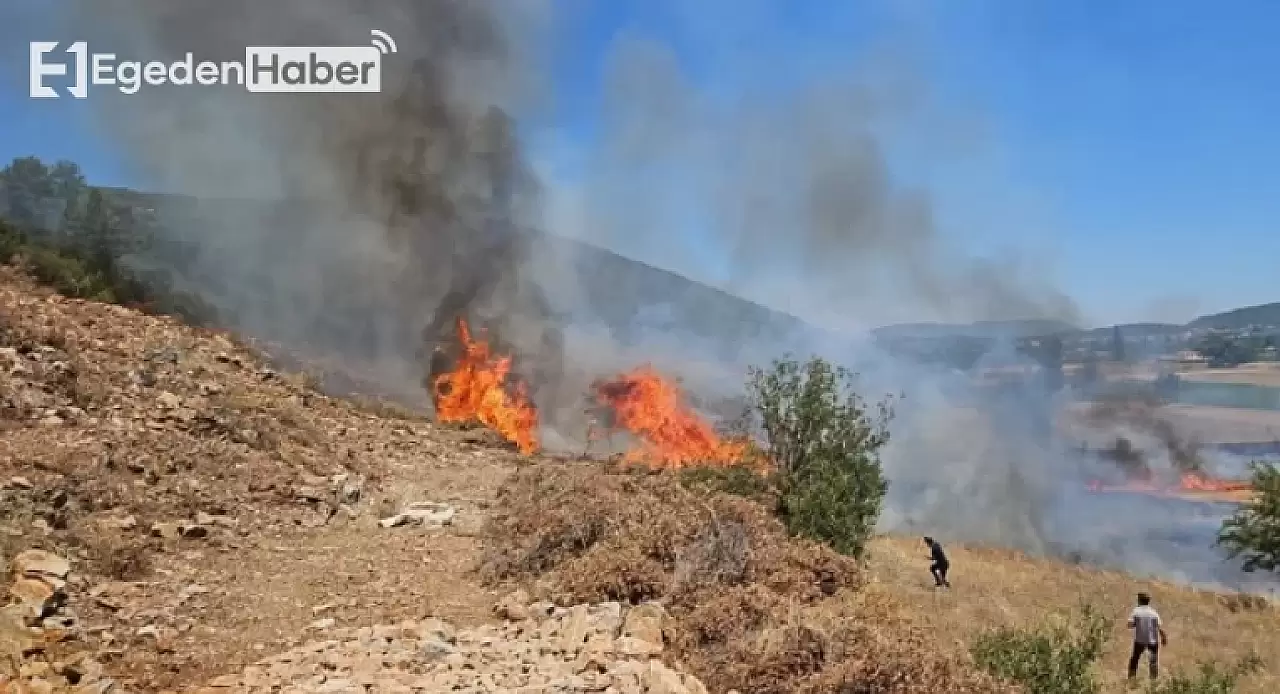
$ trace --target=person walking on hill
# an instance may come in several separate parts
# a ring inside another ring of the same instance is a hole
[[[1128,679],[1136,679],[1139,663],[1144,652],[1149,652],[1149,673],[1151,680],[1158,677],[1159,647],[1167,644],[1167,637],[1159,614],[1150,606],[1151,598],[1147,593],[1143,592],[1137,595],[1138,604],[1131,613],[1128,620],[1128,627],[1134,630],[1134,636],[1132,653],[1128,663]]]
[[[940,543],[939,543],[931,537],[925,536],[923,539],[925,543],[930,549],[932,562],[930,566],[930,571],[934,578],[937,587],[944,587],[951,588],[947,578],[947,574],[949,567],[949,561]]]

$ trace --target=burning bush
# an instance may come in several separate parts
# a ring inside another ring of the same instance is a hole
[[[696,465],[727,465],[742,462],[748,454],[748,444],[744,441],[724,441],[710,424],[685,404],[683,394],[676,383],[662,376],[651,366],[646,365],[594,385],[595,397],[610,410],[615,424],[640,440],[641,447],[627,453],[627,460],[662,467],[678,468]]]
[[[662,468],[683,469],[685,482],[714,490],[727,491],[762,502],[771,502],[792,533],[825,543],[844,554],[859,556],[873,531],[887,488],[877,453],[888,441],[887,423],[891,414],[887,403],[881,403],[878,416],[869,415],[867,405],[852,388],[853,374],[816,357],[803,364],[792,360],[776,360],[770,369],[751,369],[747,385],[748,399],[769,448],[761,452],[746,436],[723,441],[710,424],[688,407],[678,386],[647,365],[593,386],[598,400],[610,410],[616,427],[634,434],[642,444],[623,459]]]
[[[466,321],[458,318],[456,325],[461,354],[450,370],[435,376],[433,384],[437,417],[442,422],[479,422],[515,444],[522,453],[529,454],[538,448],[537,412],[529,401],[522,383],[516,383],[513,388],[508,382],[511,358],[492,356],[488,343],[481,339],[473,339]]]
[[[627,453],[626,460],[655,467],[679,468],[694,465],[734,465],[750,460],[750,446],[745,440],[723,441],[709,422],[688,407],[677,384],[646,365],[593,385],[596,401],[607,409],[612,429],[622,429],[639,440],[639,446]],[[429,378],[439,421],[482,424],[516,445],[521,452],[529,455],[538,449],[538,413],[528,397],[525,383],[511,374],[511,357],[494,355],[486,339],[473,337],[466,320],[456,320],[457,357],[440,348],[433,352]]]
[[[815,356],[803,364],[791,359],[776,360],[770,369],[751,369],[748,385],[749,401],[757,413],[768,444],[768,454],[778,470],[781,515],[792,532],[827,543],[841,553],[860,556],[875,527],[887,489],[879,459],[879,451],[889,440],[887,425],[892,414],[887,401],[880,404],[876,416],[869,415],[867,403],[852,389],[853,373]]]
[[[1008,691],[989,678],[931,651],[927,639],[906,627],[891,637],[867,624],[849,596],[862,584],[858,563],[818,543],[792,537],[768,508],[743,498],[685,485],[672,472],[625,469],[605,462],[545,463],[520,470],[505,484],[486,532],[489,550],[481,570],[490,584],[514,580],[537,584],[537,592],[561,604],[605,600],[663,602],[671,616],[667,652],[687,665],[711,690],[819,694],[854,691],[922,694]]]

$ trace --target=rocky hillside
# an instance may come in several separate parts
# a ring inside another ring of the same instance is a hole
[[[468,571],[480,551],[475,535],[496,488],[516,463],[516,455],[482,432],[447,430],[389,406],[333,400],[311,389],[304,377],[278,373],[266,355],[226,335],[200,331],[120,307],[67,299],[37,287],[11,268],[0,269],[0,562],[7,566],[11,597],[0,618],[0,691],[171,691],[232,682],[231,689],[256,690],[254,662],[301,647],[323,660],[342,652],[353,672],[366,673],[370,662],[383,677],[433,676],[430,659],[396,659],[354,644],[409,620],[448,619],[461,631],[454,648],[467,659],[467,643],[504,640],[533,644],[526,628],[504,631],[492,610],[499,593],[483,588]],[[263,676],[297,680],[286,691],[365,691],[329,665],[312,663],[326,674],[320,683],[260,665]],[[527,680],[548,682],[577,673],[520,661],[513,650],[506,664],[465,661],[467,673],[529,669]],[[680,683],[680,678],[639,658],[635,676]],[[422,649],[394,639],[385,647]]]
[[[0,575],[9,592],[0,610],[0,692],[425,692],[812,693],[954,694],[1013,692],[971,665],[966,647],[983,628],[1036,622],[1088,598],[1120,616],[1139,587],[1151,590],[1172,624],[1167,666],[1184,667],[1201,655],[1225,661],[1256,650],[1270,672],[1280,671],[1280,654],[1271,646],[1276,612],[1267,601],[1199,592],[995,550],[952,548],[954,590],[932,590],[919,539],[876,541],[865,565],[789,537],[765,506],[659,474],[598,463],[522,456],[482,430],[446,428],[386,404],[333,399],[313,390],[310,378],[276,369],[289,356],[119,307],[64,298],[39,288],[12,268],[0,268]],[[1106,691],[1120,691],[1126,634],[1119,625],[1104,661]],[[1274,675],[1263,673],[1240,688],[1245,693],[1276,691]]]

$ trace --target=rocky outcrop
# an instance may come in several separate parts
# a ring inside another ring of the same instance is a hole
[[[619,602],[558,608],[548,603],[523,604],[519,593],[499,602],[498,612],[523,617],[469,630],[458,630],[438,618],[404,622],[398,625],[337,630],[329,629],[324,638],[263,660],[241,672],[218,677],[202,690],[203,694],[228,694],[235,692],[325,693],[404,692],[609,692],[619,694],[706,694],[699,680],[670,667],[655,657],[663,651],[662,632],[665,613],[657,603],[625,609]]]
[[[65,558],[44,550],[32,549],[20,553],[9,560],[10,580],[7,604],[0,608],[0,694],[28,692],[37,693],[67,692],[101,694],[122,691],[111,678],[104,676],[103,667],[89,655],[67,646],[78,641],[80,628],[77,619],[64,608],[71,566]]]

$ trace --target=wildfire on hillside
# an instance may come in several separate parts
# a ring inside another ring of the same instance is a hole
[[[456,324],[460,353],[450,370],[434,376],[432,384],[437,417],[442,422],[479,422],[516,445],[521,453],[530,454],[539,448],[537,411],[530,401],[523,383],[508,384],[508,377],[511,367],[511,357],[494,357],[486,340],[473,338],[466,320],[459,318]]]
[[[690,408],[680,387],[651,366],[643,365],[613,378],[595,382],[591,390],[597,404],[607,411],[611,429],[624,431],[636,438],[639,444],[625,454],[625,460],[660,468],[676,469],[696,465],[732,465],[746,459],[748,442],[722,439],[710,422]],[[438,421],[460,423],[475,422],[486,426],[517,446],[522,453],[529,454],[539,449],[538,412],[530,400],[523,383],[510,377],[511,357],[494,355],[484,336],[473,336],[468,322],[459,318],[456,323],[459,356],[451,359],[438,352],[439,363],[433,363],[431,381]]]
[[[676,383],[666,378],[650,365],[644,365],[605,381],[598,381],[593,386],[594,394],[599,403],[610,409],[615,426],[635,435],[641,445],[626,454],[625,459],[656,467],[679,468],[695,465],[730,465],[743,460],[748,448],[746,441],[723,440],[710,423],[695,412],[685,402],[684,395]]]

